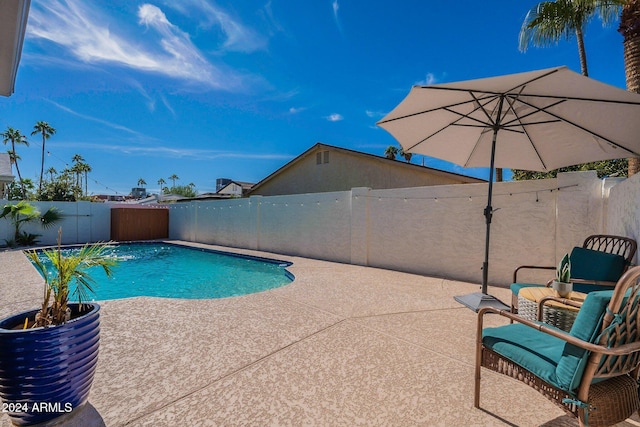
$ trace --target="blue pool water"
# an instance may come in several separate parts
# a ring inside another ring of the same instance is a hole
[[[101,268],[92,268],[90,272],[95,281],[93,299],[97,301],[142,296],[195,299],[221,298],[249,294],[275,288],[291,282],[294,277],[284,269],[291,263],[265,259],[191,248],[170,244],[134,244],[112,245],[106,253],[120,260],[108,279]],[[42,256],[43,262],[47,258]],[[69,251],[75,249],[63,249]]]

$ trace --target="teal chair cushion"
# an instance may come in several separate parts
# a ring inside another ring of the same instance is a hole
[[[486,347],[521,366],[543,380],[561,389],[570,392],[578,387],[587,361],[588,353],[579,348],[560,339],[521,324],[517,323],[498,327],[483,329],[483,342]],[[588,295],[572,327],[570,334],[585,341],[593,342],[600,330],[603,315],[612,295],[612,291],[597,291]]]
[[[579,247],[574,247],[570,255],[571,267],[571,277],[585,280],[617,282],[624,272],[626,265],[626,261],[623,256]],[[615,287],[587,284],[578,284],[574,283],[573,289],[577,292],[588,293],[596,291],[613,289]],[[517,295],[522,288],[529,287],[540,287],[545,286],[542,284],[514,283],[509,286],[513,294]]]
[[[571,266],[571,277],[588,280],[616,282],[622,275],[626,266],[626,261],[623,256],[579,247],[575,247],[572,251],[570,256]]]
[[[600,331],[604,314],[614,292],[610,290],[608,291],[598,291],[589,293],[584,302],[569,333],[574,336],[582,340],[594,343]],[[577,388],[585,368],[588,356],[586,351],[570,344],[566,343],[563,350],[563,356],[559,362],[556,371],[558,382],[562,389],[567,390],[573,390]]]
[[[516,363],[548,383],[557,384],[556,369],[561,357],[564,346],[564,341],[521,324],[516,323],[498,327],[483,329],[483,344],[502,356]]]

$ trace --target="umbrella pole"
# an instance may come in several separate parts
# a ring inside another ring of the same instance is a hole
[[[490,230],[492,218],[492,197],[494,172],[496,141],[497,137],[498,127],[496,126],[493,133],[492,147],[491,151],[489,180],[488,197],[487,205],[484,210],[484,214],[486,221],[485,252],[484,261],[482,267],[482,286],[481,290],[483,294],[487,294],[488,290],[488,268],[490,240]]]
[[[490,172],[488,194],[488,201],[484,211],[486,222],[485,249],[485,256],[482,268],[483,274],[481,293],[474,293],[462,296],[455,296],[454,299],[458,302],[477,312],[484,307],[493,307],[502,310],[510,311],[510,307],[495,297],[488,294],[488,266],[490,235],[490,228],[493,210],[491,205],[492,199],[496,145],[498,132],[500,128],[500,121],[504,97],[501,97],[496,121],[493,125],[493,134],[490,163]]]

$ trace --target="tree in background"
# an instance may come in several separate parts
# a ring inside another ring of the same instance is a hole
[[[611,160],[595,162],[562,168],[548,172],[539,172],[520,170],[512,170],[514,180],[523,180],[538,179],[555,178],[559,172],[581,171],[594,170],[597,172],[599,178],[611,176],[626,176],[627,170],[627,159],[614,159],[616,160]]]
[[[176,174],[172,174],[168,179],[172,180],[172,186],[175,187],[176,185],[175,186],[175,181],[180,179]]]
[[[185,197],[195,197],[196,193],[194,187],[188,185],[186,186],[174,186],[170,188],[165,188],[165,194],[172,194],[179,195]]]
[[[165,180],[162,178],[160,178],[157,182],[157,183],[160,187],[160,192],[162,193],[164,189],[164,185],[166,184]]]
[[[82,163],[81,169],[84,174],[84,187],[85,185],[84,195],[88,197],[88,173],[92,171],[92,167],[87,163]]]
[[[596,14],[600,16],[603,25],[607,25],[617,18],[620,6],[624,3],[624,0],[557,0],[553,1],[543,1],[534,6],[527,14],[521,28],[519,39],[520,51],[525,52],[530,44],[537,47],[544,47],[557,44],[562,38],[569,39],[575,35],[577,42],[582,74],[588,76],[586,52],[584,44],[584,30],[586,25]]]
[[[16,167],[16,170],[21,188],[23,200],[26,200],[26,190],[24,187],[18,164],[19,157],[16,152],[16,144],[22,144],[28,146],[28,142],[25,136],[18,130],[11,127],[8,127],[4,133],[0,134],[3,138],[3,143],[11,142],[11,149],[9,153],[12,163],[14,163]]]
[[[603,25],[608,25],[615,20],[625,0],[556,0],[554,1],[544,1],[537,4],[528,12],[522,25],[519,37],[520,51],[525,52],[530,44],[537,47],[543,47],[557,44],[563,38],[569,39],[575,35],[577,42],[582,74],[588,76],[586,53],[584,43],[584,27],[596,14],[601,18]],[[555,177],[560,172],[586,170],[596,170],[599,177],[612,175],[621,176],[627,176],[627,159],[608,160],[572,166],[549,172],[535,172],[520,170],[513,170],[513,178],[517,180],[549,178]]]
[[[21,183],[21,184],[16,181],[9,183],[7,187],[7,200],[35,200],[35,192],[36,188],[34,182],[29,178],[24,178]],[[26,199],[23,195],[23,189],[25,193]]]
[[[85,159],[79,154],[75,154],[72,158],[72,163],[73,161],[74,165],[70,170],[76,175],[76,185],[80,188],[82,188],[82,177],[83,169],[82,165]]]
[[[49,181],[46,181],[43,186],[43,189],[39,196],[39,200],[46,201],[76,201],[80,199],[82,190],[77,186],[77,178],[74,173],[69,169],[64,169],[61,173]]]
[[[50,181],[53,181],[55,173],[56,174],[57,174],[57,170],[53,167],[51,167],[47,169],[46,173],[50,175],[49,177]]]
[[[38,121],[34,126],[33,132],[32,130],[31,134],[32,136],[39,133],[42,135],[42,144],[41,167],[40,176],[39,180],[38,193],[42,191],[43,176],[44,172],[45,150],[45,145],[46,141],[51,135],[55,134],[56,130],[52,127],[45,121]]]
[[[398,148],[392,145],[391,145],[387,147],[384,153],[385,157],[388,159],[395,160],[397,155],[398,155]]]
[[[410,163],[413,154],[408,152],[405,152],[403,148],[400,148],[399,153],[400,156],[404,158],[407,163]]]
[[[640,1],[636,0],[626,0],[622,9],[618,31],[623,35],[623,42],[625,66],[626,82],[627,90],[640,94]],[[640,172],[640,159],[636,158],[628,158],[628,177]]]
[[[143,187],[143,189],[145,185],[147,185],[146,181],[142,178],[139,178],[137,182],[137,184],[139,187]]]

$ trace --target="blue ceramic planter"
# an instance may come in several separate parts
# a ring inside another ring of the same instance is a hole
[[[86,402],[93,379],[98,360],[99,340],[99,304],[83,304],[87,313],[62,325],[45,328],[15,330],[11,329],[23,324],[26,317],[33,318],[37,310],[22,313],[0,321],[0,394],[3,412],[7,412],[15,425],[24,426],[45,422],[66,414]],[[78,312],[78,304],[70,304],[73,314]]]

